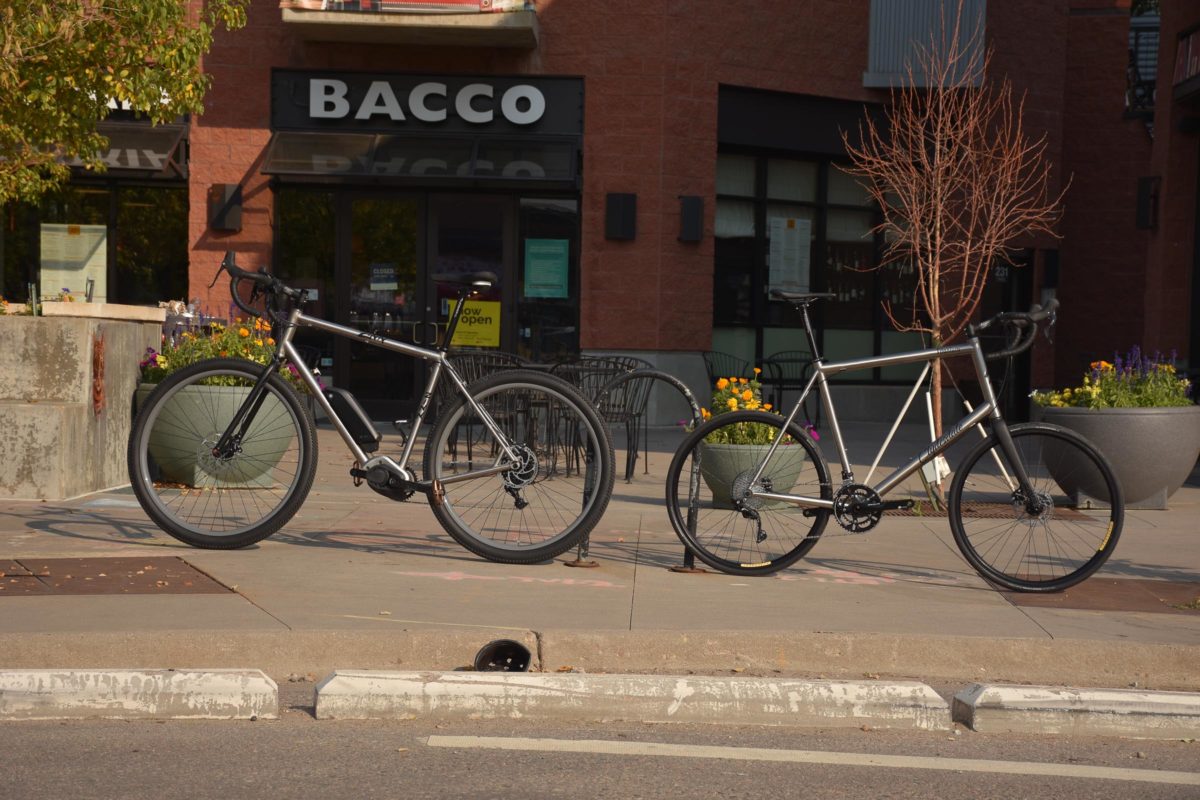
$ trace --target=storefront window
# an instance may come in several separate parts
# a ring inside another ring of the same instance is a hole
[[[771,288],[832,292],[837,298],[817,307],[815,314],[824,353],[829,357],[859,357],[879,352],[890,326],[878,305],[881,294],[912,302],[908,276],[897,269],[877,270],[880,249],[873,229],[878,218],[867,190],[854,178],[829,161],[758,156],[744,153],[721,153],[717,162],[714,275],[714,346],[755,363],[780,350],[807,350],[799,316],[786,304],[768,299]],[[860,381],[881,377],[867,372],[843,376],[845,380]],[[884,378],[899,377],[904,368]]]
[[[82,300],[91,281],[93,301],[152,306],[161,300],[186,300],[188,281],[187,223],[188,204],[186,187],[143,186],[115,181],[98,185],[70,184],[45,195],[37,205],[12,204],[5,208],[2,241],[4,272],[3,295],[23,302],[28,296],[28,283],[36,283],[39,296],[48,298],[66,290]]]

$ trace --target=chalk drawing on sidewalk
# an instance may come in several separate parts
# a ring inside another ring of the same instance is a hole
[[[546,578],[523,576],[491,576],[468,573],[460,571],[440,572],[420,572],[394,571],[390,574],[406,577],[428,578],[446,581],[497,581],[546,585],[579,586],[594,588],[626,588],[621,584],[617,584],[606,580],[563,578]]]

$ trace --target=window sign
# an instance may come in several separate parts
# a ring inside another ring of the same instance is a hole
[[[397,267],[393,261],[384,263],[370,263],[370,290],[375,291],[398,290]]]
[[[469,300],[456,327],[451,346],[468,347],[489,347],[498,348],[500,344],[500,331],[501,303],[497,301],[487,301]],[[457,300],[449,300],[449,310],[452,315],[457,304]]]
[[[779,289],[796,292],[808,292],[810,287],[811,220],[793,218],[773,217],[768,220],[769,238],[769,289]]]
[[[569,239],[526,239],[525,244],[525,265],[524,298],[547,298],[564,299],[569,296],[568,271],[569,259]]]
[[[54,296],[64,289],[75,295],[82,297],[85,291],[88,277],[94,281],[93,302],[107,302],[107,227],[103,225],[42,224],[40,232],[41,265],[40,274],[40,291],[43,296]]]

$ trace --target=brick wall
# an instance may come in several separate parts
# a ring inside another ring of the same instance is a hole
[[[1143,296],[1148,235],[1135,227],[1137,178],[1147,173],[1152,141],[1142,121],[1123,119],[1129,27],[1129,2],[1103,2],[1070,2],[1067,26],[1067,59],[1064,113],[1064,168],[1072,182],[1065,201],[1059,294],[1062,306],[1057,344],[1056,383],[1076,382],[1092,361],[1144,342],[1145,310]]]
[[[214,308],[227,304],[224,286],[206,289],[224,249],[235,247],[249,266],[270,262],[272,194],[259,170],[269,131],[269,77],[271,66],[392,71],[564,74],[585,77],[585,122],[582,215],[582,346],[587,349],[700,350],[710,346],[717,86],[725,84],[855,100],[886,100],[886,94],[861,87],[867,62],[868,0],[751,1],[734,6],[713,0],[673,3],[618,0],[601,4],[568,0],[539,0],[540,45],[536,51],[304,44],[286,30],[275,2],[252,3],[248,28],[219,36],[205,64],[214,81],[207,112],[196,120],[192,133],[191,296],[210,297]],[[1087,328],[1098,310],[1113,318],[1112,281],[1126,281],[1139,271],[1147,237],[1133,231],[1132,192],[1150,154],[1139,124],[1121,120],[1128,3],[1028,0],[989,3],[988,36],[997,51],[992,74],[1006,74],[1026,97],[1025,125],[1032,135],[1046,134],[1049,158],[1063,166],[1054,179],[1074,173],[1063,228],[1064,343],[1059,348],[1059,368],[1069,373],[1081,353],[1129,343],[1141,337],[1141,311],[1116,321],[1098,345]],[[243,231],[219,235],[207,230],[205,194],[210,183],[241,182],[244,188]],[[629,243],[604,239],[605,196],[612,191],[638,194],[637,238]],[[705,197],[705,235],[700,243],[678,243],[679,195]],[[1086,6],[1088,11],[1125,8],[1124,15],[1069,14]],[[1054,247],[1054,240],[1021,242],[1022,246]]]

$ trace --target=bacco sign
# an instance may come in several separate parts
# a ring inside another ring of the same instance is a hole
[[[388,132],[413,131],[582,134],[582,79],[535,76],[431,76],[423,75],[301,72],[277,69],[272,76],[272,125],[277,130],[346,130]]]

